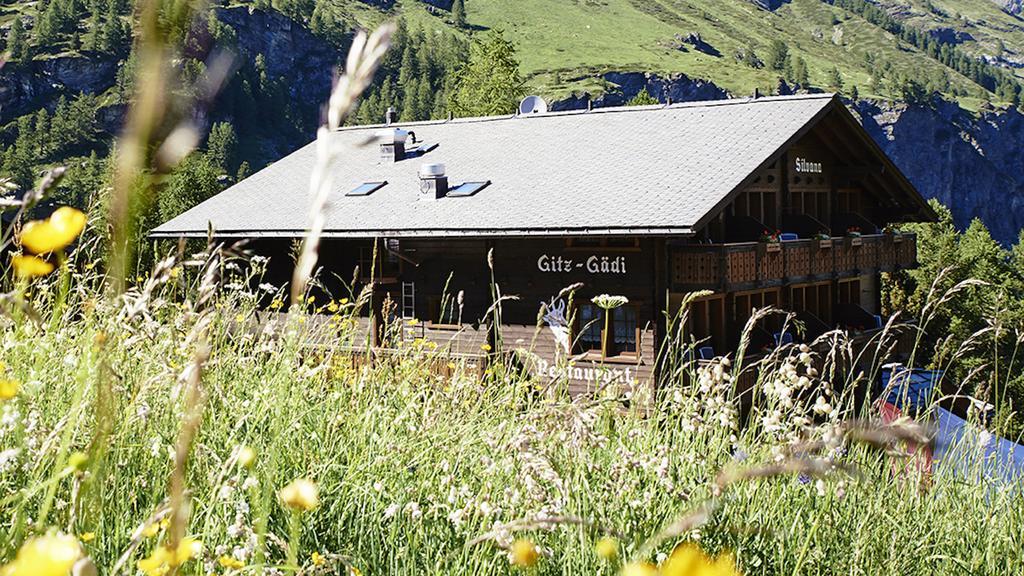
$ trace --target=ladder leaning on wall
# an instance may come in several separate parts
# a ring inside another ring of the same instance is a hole
[[[402,318],[406,320],[415,318],[415,283],[403,281],[401,298],[402,304]]]

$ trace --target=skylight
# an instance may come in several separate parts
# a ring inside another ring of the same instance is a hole
[[[492,182],[488,181],[484,181],[466,182],[452,188],[450,188],[447,194],[448,197],[465,197],[472,196],[487,186]]]
[[[432,142],[423,141],[415,143],[414,147],[406,149],[405,153],[407,157],[416,157],[421,156],[438,147],[438,142]]]
[[[375,182],[366,182],[358,186],[346,194],[346,196],[365,196],[370,194],[381,188],[388,183],[385,181],[379,181]]]

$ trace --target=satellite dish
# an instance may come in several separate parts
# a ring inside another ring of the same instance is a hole
[[[545,113],[549,110],[547,104],[540,96],[526,96],[519,104],[519,114],[523,115],[539,113]]]

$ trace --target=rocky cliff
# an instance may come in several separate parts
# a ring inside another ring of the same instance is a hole
[[[114,84],[119,63],[115,57],[106,54],[59,56],[19,65],[7,65],[0,69],[0,126],[15,118],[44,106],[51,109],[62,94],[72,97],[80,93],[100,93]]]
[[[929,106],[909,106],[889,103],[859,102],[855,107],[866,129],[926,197],[936,198],[950,208],[959,227],[966,227],[972,218],[982,218],[996,239],[1006,244],[1014,243],[1024,225],[1024,154],[1024,118],[1019,110],[991,111],[976,116],[949,102],[936,100]]]
[[[216,8],[218,20],[234,29],[236,41],[230,49],[236,52],[240,62],[252,62],[259,53],[263,55],[270,78],[286,78],[290,95],[298,105],[317,106],[329,91],[336,64],[343,56],[342,52],[316,37],[305,27],[275,11],[250,10],[247,6]],[[62,94],[70,98],[80,93],[99,94],[113,86],[121,59],[111,54],[92,53],[60,56],[0,68],[0,125],[41,107],[51,109]],[[201,59],[206,54],[197,54]]]

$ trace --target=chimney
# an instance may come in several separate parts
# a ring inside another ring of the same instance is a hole
[[[439,163],[429,164],[430,163],[421,165],[419,172],[420,186],[419,200],[436,200],[444,197],[448,191],[448,182],[445,172],[445,165]]]
[[[380,157],[382,163],[391,163],[400,161],[405,158],[405,144],[410,132],[397,128],[383,130],[377,134],[381,142],[380,147]]]
[[[385,116],[385,123],[389,126],[397,121],[397,113],[393,107],[388,107]]]

